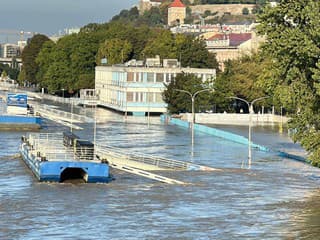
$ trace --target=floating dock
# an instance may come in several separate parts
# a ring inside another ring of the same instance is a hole
[[[88,141],[79,139],[76,135],[71,134],[53,133],[33,133],[22,137],[20,152],[24,161],[39,181],[50,182],[63,182],[77,180],[88,183],[105,183],[110,181],[109,167],[108,163],[102,161],[97,159],[94,153],[94,147],[92,143]]]
[[[27,98],[28,98],[26,94],[19,94],[7,93],[6,100],[5,102],[1,97],[0,100],[0,130],[14,130],[18,131],[23,130],[36,130],[40,128],[42,123],[41,118],[33,115],[33,108],[27,104]]]
[[[41,117],[33,116],[20,116],[4,115],[0,115],[0,129],[3,130],[17,130],[15,131],[24,130],[37,130],[41,128],[42,121]]]

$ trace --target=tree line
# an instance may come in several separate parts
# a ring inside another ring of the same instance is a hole
[[[78,34],[74,34],[63,37],[56,42],[52,41],[45,36],[40,34],[34,36],[24,50],[22,54],[23,68],[19,78],[20,82],[26,81],[29,83],[45,88],[51,93],[55,93],[62,89],[66,90],[72,94],[84,88],[94,88],[94,82],[95,66],[104,64],[100,59],[107,59],[107,65],[120,64],[132,59],[143,59],[159,55],[162,59],[167,58],[181,58],[182,67],[217,68],[218,64],[214,54],[208,52],[204,41],[193,36],[180,34],[174,35],[168,30],[161,28],[151,28],[145,25],[141,26],[137,26],[119,21],[111,21],[113,22],[102,24],[89,24],[83,27]]]

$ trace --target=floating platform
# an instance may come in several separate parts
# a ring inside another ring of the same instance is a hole
[[[24,161],[39,181],[48,182],[62,182],[78,180],[88,183],[105,183],[110,181],[109,166],[106,162],[96,159],[94,152],[94,148],[93,143],[79,139],[75,134],[68,134],[56,133],[52,134],[48,133],[32,133],[27,136],[23,136],[21,145],[20,152]]]
[[[28,98],[27,94],[21,93],[7,93],[5,102],[1,97],[0,100],[0,130],[13,130],[17,131],[24,130],[36,130],[40,128],[42,123],[40,117],[34,115],[33,107],[29,105],[27,100]]]
[[[42,121],[41,117],[33,116],[25,116],[5,115],[0,115],[0,129],[3,130],[37,130],[41,128]]]

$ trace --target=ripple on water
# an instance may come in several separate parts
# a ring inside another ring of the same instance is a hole
[[[99,125],[97,137],[99,143],[122,147],[134,151],[158,155],[176,159],[193,161],[194,163],[223,168],[221,172],[161,172],[161,174],[194,184],[186,186],[172,186],[158,183],[125,173],[114,171],[116,180],[108,184],[56,184],[38,183],[20,159],[13,157],[5,158],[17,153],[21,133],[0,133],[1,140],[6,138],[0,151],[0,218],[6,221],[0,221],[0,239],[142,239],[281,239],[287,237],[293,239],[315,239],[320,233],[319,179],[320,171],[307,165],[260,152],[253,151],[253,159],[252,170],[240,169],[242,161],[247,159],[247,147],[207,136],[203,134],[196,134],[194,148],[192,152],[190,133],[184,129],[161,125],[152,125],[150,131],[146,124],[114,122]],[[272,142],[275,137],[260,130],[256,132],[259,141]],[[91,135],[90,125],[78,134],[85,137]],[[281,145],[286,147],[285,140],[281,138]]]

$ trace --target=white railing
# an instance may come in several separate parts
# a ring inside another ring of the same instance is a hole
[[[93,147],[87,147],[83,146],[79,147],[73,146],[68,147],[63,145],[63,135],[60,133],[33,133],[28,135],[27,140],[30,147],[33,153],[37,157],[44,158],[48,161],[95,161],[94,151]]]
[[[198,165],[191,163],[159,157],[151,155],[148,155],[126,151],[126,150],[113,147],[104,145],[98,145],[96,149],[98,149],[96,151],[97,155],[102,156],[111,156],[115,158],[120,159],[124,161],[130,161],[151,165],[156,166],[160,168],[175,170],[188,170],[192,169],[199,170],[215,170],[215,169]]]
[[[41,115],[41,113],[49,115],[53,117],[54,118],[58,118],[66,121],[76,123],[91,122],[95,121],[93,119],[86,116],[76,114],[60,110],[56,109],[53,108],[47,105],[36,105],[35,107],[35,111],[39,112]]]

